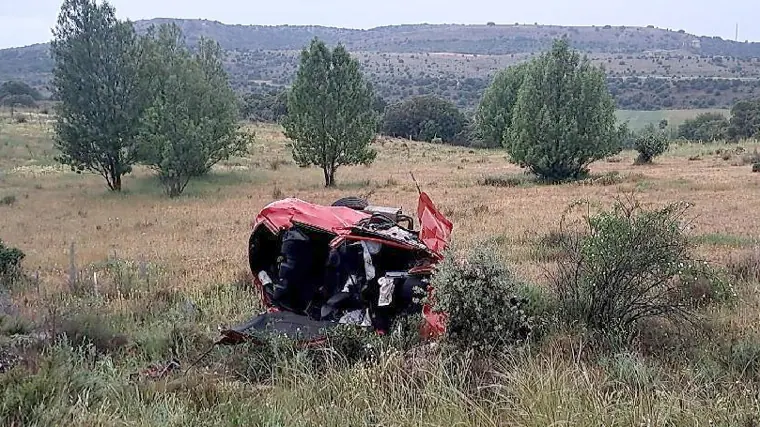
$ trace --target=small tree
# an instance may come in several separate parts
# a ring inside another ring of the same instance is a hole
[[[635,163],[638,164],[646,164],[651,163],[654,158],[666,152],[669,146],[669,140],[663,131],[655,129],[654,125],[651,124],[636,135],[634,145],[635,150],[639,153]]]
[[[42,95],[35,89],[23,82],[17,81],[5,81],[0,87],[0,101],[1,101],[10,96],[27,96],[33,100],[31,101],[38,101],[42,100]]]
[[[383,134],[398,137],[410,137],[414,140],[431,142],[435,138],[439,138],[444,142],[451,143],[465,129],[466,119],[463,113],[452,102],[432,96],[420,96],[411,98],[388,107],[383,118],[382,130]]]
[[[241,113],[246,118],[253,121],[264,122],[279,122],[281,118],[287,115],[287,90],[274,89],[264,92],[256,92],[248,94],[244,97],[244,102]]]
[[[583,216],[575,225],[565,217],[560,235],[564,236],[558,244],[563,253],[552,279],[557,296],[561,316],[569,323],[579,322],[592,329],[608,332],[630,338],[635,325],[645,318],[660,317],[675,320],[689,319],[695,315],[692,294],[704,294],[715,299],[728,297],[730,290],[705,264],[694,259],[691,245],[685,231],[684,214],[689,205],[682,203],[673,203],[660,208],[647,209],[632,197],[617,199],[612,209],[591,213],[591,205],[584,203]],[[695,286],[701,289],[694,293]]]
[[[303,50],[297,76],[289,94],[288,114],[283,121],[286,136],[293,141],[292,147],[294,160],[301,166],[316,165],[322,168],[326,187],[335,185],[335,172],[340,165],[369,164],[375,160],[376,152],[369,147],[378,125],[378,117],[373,108],[375,98],[371,88],[362,75],[358,62],[340,45],[331,51],[323,42],[315,38],[308,49]]]
[[[116,20],[114,8],[106,2],[99,4],[94,0],[65,0],[61,8],[51,47],[51,55],[54,61],[52,87],[55,98],[59,100],[55,126],[55,144],[61,153],[57,160],[78,172],[89,171],[98,173],[105,178],[109,189],[120,192],[122,185],[122,176],[129,173],[137,158],[136,137],[144,103],[137,72],[140,55],[132,23]]]
[[[511,126],[514,107],[528,67],[529,63],[523,63],[508,68],[497,73],[492,82],[484,93],[476,113],[476,121],[485,147],[501,147],[505,145],[506,130]]]
[[[755,138],[760,137],[760,99],[756,100],[746,100],[738,102],[731,108],[731,115],[730,124],[727,130],[728,137],[734,141],[743,138]]]
[[[475,248],[462,259],[458,259],[454,251],[450,249],[441,264],[437,267],[432,279],[434,306],[435,310],[446,313],[446,340],[456,347],[481,351],[490,351],[503,346],[517,344],[527,339],[531,331],[534,312],[530,309],[538,306],[537,301],[526,301],[518,295],[527,289],[505,266],[497,257],[493,247],[484,246]]]
[[[167,24],[160,27],[156,36],[152,29],[143,41],[146,61],[142,72],[151,78],[151,92],[155,98],[147,109],[142,121],[140,136],[140,153],[141,161],[157,171],[161,182],[170,198],[181,194],[192,177],[207,173],[214,164],[233,155],[246,152],[251,137],[240,132],[237,122],[238,113],[236,96],[228,84],[226,75],[222,68],[221,51],[218,43],[201,38],[194,55],[186,48],[181,31],[176,24]]]
[[[726,138],[729,127],[729,121],[723,114],[717,113],[710,112],[698,114],[695,118],[685,120],[678,128],[678,137],[694,141],[713,141]]]
[[[38,91],[25,83],[16,81],[5,81],[0,87],[0,105],[6,106],[11,108],[11,117],[14,117],[14,109],[19,106],[31,108],[37,106],[37,101],[43,98]]]
[[[578,53],[571,51],[565,39],[555,40],[551,51],[530,62],[520,89],[505,140],[507,149],[513,162],[529,169],[543,179],[554,180],[574,179],[586,175],[588,164],[621,151],[619,135],[614,114],[615,105],[607,87],[603,70],[592,66],[587,58],[582,59]]]

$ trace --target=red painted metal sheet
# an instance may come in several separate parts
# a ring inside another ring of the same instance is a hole
[[[445,217],[435,206],[430,198],[425,192],[420,193],[417,211],[418,218],[420,222],[420,238],[430,251],[441,258],[444,250],[448,244],[453,228],[452,222]]]
[[[303,223],[335,234],[340,236],[349,234],[352,226],[362,219],[370,217],[369,214],[346,207],[316,205],[293,197],[273,202],[263,208],[257,216],[254,222],[254,227],[261,223],[267,224],[273,231],[277,231],[290,228],[294,222]]]

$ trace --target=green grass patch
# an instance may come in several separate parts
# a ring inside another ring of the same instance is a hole
[[[629,121],[629,125],[631,129],[636,130],[643,128],[650,124],[658,125],[663,119],[668,121],[668,128],[675,129],[686,120],[695,118],[699,114],[710,112],[723,114],[728,116],[729,110],[725,109],[687,109],[683,110],[665,110],[647,111],[625,110],[617,110],[616,115],[619,121]]]
[[[713,233],[697,236],[694,238],[694,242],[698,244],[716,246],[722,246],[739,248],[752,246],[760,243],[759,239],[751,237],[720,233]]]
[[[9,168],[22,165],[31,166],[48,166],[56,163],[54,158],[57,153],[52,140],[52,135],[46,126],[31,123],[15,124],[4,124],[0,129],[0,166]]]

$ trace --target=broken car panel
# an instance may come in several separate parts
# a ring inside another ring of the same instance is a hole
[[[414,231],[414,221],[396,208],[370,206],[365,203],[353,207],[320,205],[293,198],[276,201],[264,207],[254,220],[249,241],[249,261],[255,284],[268,311],[245,323],[221,332],[228,343],[243,342],[259,331],[271,331],[314,342],[322,338],[321,331],[334,325],[355,324],[383,333],[389,330],[397,317],[420,312],[423,317],[422,334],[435,337],[444,331],[444,317],[420,300],[431,293],[430,278],[434,265],[440,261],[454,226],[435,206],[427,194],[421,191],[416,214],[420,231]]]

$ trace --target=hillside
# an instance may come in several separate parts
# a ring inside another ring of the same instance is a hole
[[[570,27],[535,25],[400,25],[361,30],[314,26],[257,26],[227,25],[215,21],[155,19],[135,22],[138,31],[144,31],[151,25],[172,21],[182,27],[190,44],[203,36],[217,40],[229,53],[227,67],[236,88],[242,92],[289,85],[297,67],[298,52],[315,36],[331,44],[343,43],[359,58],[366,72],[382,96],[392,101],[411,95],[432,93],[453,100],[461,107],[472,108],[496,71],[529,58],[549,46],[553,38],[567,36],[575,47],[585,53],[596,63],[604,65],[608,73],[610,86],[620,108],[631,109],[686,108],[726,108],[738,99],[760,95],[760,43],[743,43],[649,27]],[[18,78],[44,90],[51,65],[46,44],[0,50],[0,81]]]
[[[316,36],[331,44],[341,42],[353,51],[414,53],[448,52],[493,55],[536,52],[548,48],[553,38],[565,36],[569,37],[577,48],[592,53],[639,53],[651,50],[688,50],[695,54],[760,58],[760,43],[739,43],[711,37],[699,37],[682,32],[655,28],[627,27],[573,27],[538,25],[460,25],[446,24],[436,25],[424,24],[387,26],[364,30],[347,29],[317,26],[256,26],[228,25],[214,21],[190,20],[154,19],[135,23],[138,29],[143,30],[152,25],[171,21],[177,23],[192,42],[201,36],[215,39],[227,50],[298,50]]]

